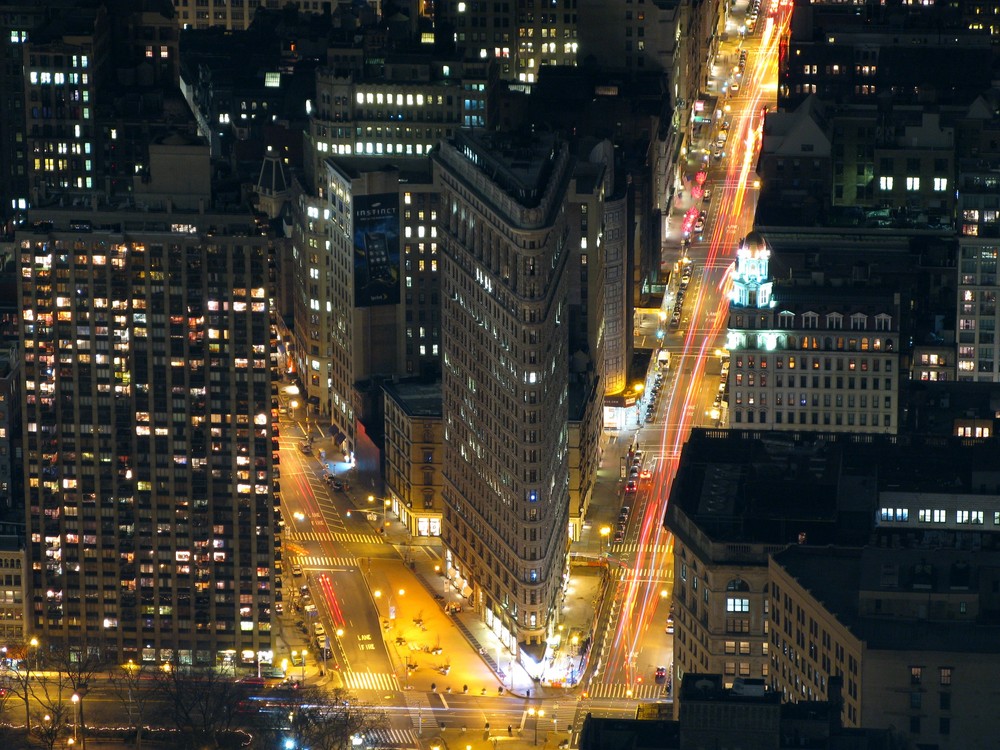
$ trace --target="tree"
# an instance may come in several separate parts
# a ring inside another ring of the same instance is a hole
[[[128,718],[128,725],[134,733],[134,750],[141,750],[144,726],[157,714],[157,693],[151,688],[155,685],[154,678],[157,669],[147,664],[136,664],[131,660],[126,664],[110,668],[108,674],[108,683],[111,691],[121,704]]]
[[[353,747],[355,737],[366,737],[389,726],[385,713],[380,709],[361,703],[341,689],[323,693],[316,689],[314,694],[308,695],[291,717],[291,733],[301,747],[307,747],[311,750],[348,750]],[[365,742],[370,747],[372,742]]]
[[[8,646],[3,655],[4,660],[10,659],[11,667],[6,671],[7,683],[6,688],[24,704],[25,733],[30,734],[32,719],[30,702],[32,697],[32,669],[37,672],[39,668],[39,641],[33,637],[28,641]]]
[[[90,682],[97,674],[105,669],[108,662],[101,647],[86,643],[76,644],[56,640],[46,651],[46,664],[50,672],[56,672],[61,676],[61,680],[78,698],[74,720],[78,721],[80,733],[85,732],[84,698],[88,691]]]
[[[58,703],[52,710],[33,712],[33,720],[30,735],[34,743],[40,745],[48,750],[52,750],[66,732],[66,724],[72,713],[72,706],[65,703]]]
[[[64,673],[56,671],[37,675],[31,688],[31,695],[37,706],[31,713],[29,735],[35,743],[51,750],[65,733],[67,724],[76,725],[77,718],[76,714],[77,706],[67,699],[67,695],[72,687]]]
[[[156,691],[166,703],[171,720],[188,746],[199,748],[219,748],[219,735],[234,728],[239,702],[246,694],[246,686],[237,683],[211,666],[177,668],[175,664],[164,664],[162,668],[156,671],[154,683]]]

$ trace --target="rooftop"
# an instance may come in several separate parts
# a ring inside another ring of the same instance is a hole
[[[387,395],[399,404],[402,409],[411,417],[442,418],[442,385],[440,380],[430,381],[411,379],[391,383],[384,383],[383,387]]]

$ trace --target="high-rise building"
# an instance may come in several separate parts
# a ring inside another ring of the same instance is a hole
[[[502,642],[530,667],[551,628],[567,562],[568,528],[567,422],[568,404],[568,250],[565,205],[572,164],[568,147],[550,136],[515,139],[461,133],[433,154],[436,178],[442,191],[439,219],[442,267],[443,410],[445,421],[444,541],[447,574]]]
[[[108,659],[225,667],[270,660],[272,611],[279,579],[275,572],[276,444],[272,429],[273,412],[270,254],[272,241],[243,216],[203,215],[195,217],[144,213],[138,230],[128,228],[135,215],[90,213],[86,226],[51,213],[49,232],[18,233],[19,289],[23,313],[19,340],[24,354],[22,403],[28,556],[31,564],[29,630],[44,642],[101,650]]]

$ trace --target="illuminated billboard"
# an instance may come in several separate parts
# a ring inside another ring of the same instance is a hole
[[[400,304],[399,200],[398,193],[354,196],[354,231],[355,307],[367,307]]]

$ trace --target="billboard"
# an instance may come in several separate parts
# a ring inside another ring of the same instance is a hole
[[[400,261],[399,200],[398,193],[354,196],[354,235],[355,307],[367,307],[400,304]]]

